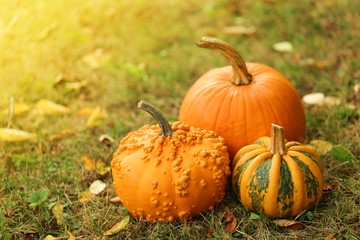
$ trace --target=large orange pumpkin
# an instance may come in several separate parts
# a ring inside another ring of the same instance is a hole
[[[148,112],[158,121],[159,125],[146,125],[130,133],[121,140],[119,147],[114,155],[111,163],[114,182],[114,188],[124,206],[134,217],[152,221],[163,221],[188,220],[204,211],[211,210],[224,198],[227,178],[230,174],[230,162],[225,140],[213,131],[199,129],[179,122],[168,123],[166,119],[152,106],[141,101],[139,107]]]
[[[204,129],[213,130],[225,139],[229,149],[230,158],[233,158],[238,150],[242,147],[254,141],[259,137],[270,135],[269,126],[273,123],[280,125],[287,129],[286,134],[286,138],[296,141],[302,141],[305,134],[305,115],[301,100],[295,88],[290,81],[274,69],[262,64],[256,63],[245,63],[241,56],[228,44],[220,40],[213,38],[205,37],[196,44],[200,47],[215,50],[227,58],[231,65],[220,68],[212,69],[197,80],[189,90],[183,100],[180,110],[179,117],[179,121]]]

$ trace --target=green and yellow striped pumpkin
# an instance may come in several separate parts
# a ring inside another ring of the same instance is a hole
[[[316,205],[319,201],[321,197],[323,188],[323,170],[324,166],[318,154],[312,149],[294,141],[285,143],[284,132],[283,128],[273,124],[272,129],[271,138],[267,137],[262,137],[253,143],[242,148],[237,153],[232,164],[233,171],[232,176],[232,182],[234,190],[244,207],[251,211],[255,210],[262,213],[271,218],[281,218],[292,217]]]

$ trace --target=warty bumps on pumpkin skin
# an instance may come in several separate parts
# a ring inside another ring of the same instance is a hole
[[[141,101],[139,107],[153,115],[159,124],[155,125],[146,125],[130,133],[122,139],[118,148],[114,154],[111,164],[115,190],[125,208],[137,219],[144,219],[148,221],[161,221],[188,220],[201,212],[213,209],[215,205],[221,202],[225,194],[226,181],[230,175],[230,161],[224,139],[214,132],[189,126],[180,122],[168,123],[159,112],[150,105]]]
[[[286,138],[290,140],[299,141],[303,141],[305,136],[305,115],[301,100],[295,88],[290,81],[277,71],[267,66],[257,63],[245,63],[241,56],[228,44],[220,40],[208,37],[205,37],[197,43],[199,47],[210,49],[218,52],[222,55],[230,62],[231,66],[212,69],[200,77],[191,87],[184,97],[179,113],[179,121],[204,129],[212,130],[224,138],[229,149],[230,158],[232,159],[240,148],[251,143],[261,136],[266,136],[270,135],[269,126],[273,123],[283,126],[286,130]]]

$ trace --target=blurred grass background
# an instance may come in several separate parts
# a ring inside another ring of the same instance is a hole
[[[339,107],[306,107],[307,119],[307,140],[321,139],[347,147],[359,161],[360,153],[359,93],[353,88],[360,80],[360,23],[360,2],[347,0],[295,1],[272,0],[254,1],[188,1],[96,0],[90,1],[0,0],[0,109],[5,111],[9,106],[10,98],[33,107],[38,100],[45,98],[69,107],[73,113],[65,116],[37,116],[29,113],[11,118],[11,127],[38,133],[39,139],[35,142],[1,143],[0,192],[0,238],[21,239],[41,238],[50,234],[66,239],[68,230],[79,239],[107,239],[101,235],[125,215],[124,210],[108,202],[115,194],[109,186],[104,195],[84,204],[78,202],[79,196],[98,175],[84,169],[80,155],[87,155],[104,161],[109,164],[117,143],[110,146],[100,145],[97,139],[104,132],[119,140],[129,132],[153,120],[135,108],[140,98],[158,107],[171,120],[176,120],[182,98],[193,82],[208,70],[228,64],[221,56],[196,47],[195,42],[206,34],[225,40],[241,53],[245,60],[264,63],[278,70],[295,84],[301,96],[313,92],[320,92],[342,99]],[[222,204],[213,213],[207,213],[189,223],[153,224],[132,220],[126,229],[112,239],[204,239],[210,230],[212,239],[252,238],[257,239],[323,239],[330,236],[339,239],[356,239],[359,234],[359,163],[342,163],[326,154],[326,179],[335,188],[326,195],[311,219],[305,214],[298,218],[308,225],[306,229],[296,231],[277,227],[268,219],[253,220],[230,193]],[[67,128],[83,128],[87,119],[75,113],[85,107],[98,107],[106,108],[108,116],[100,126],[81,131],[74,137],[67,137],[59,141],[50,141],[49,136]],[[29,194],[44,187],[51,191],[46,203],[61,202],[64,206],[64,223],[59,225],[48,210],[29,208]],[[239,220],[235,233],[229,234],[223,229],[222,216],[227,205]],[[250,34],[229,34],[225,28],[230,26],[254,27],[257,32]],[[288,41],[294,46],[293,52],[283,53],[273,50],[273,43]],[[64,87],[62,82],[76,82],[85,81],[84,87],[75,90]],[[1,114],[0,127],[6,127],[8,123],[7,114]],[[111,185],[111,176],[107,175],[101,179]],[[347,108],[348,104],[354,105],[355,109]]]

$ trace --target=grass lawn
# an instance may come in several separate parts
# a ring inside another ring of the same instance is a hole
[[[360,233],[360,92],[359,88],[360,78],[360,2],[347,0],[295,1],[272,0],[254,1],[187,1],[95,0],[89,1],[1,0],[0,6],[0,128],[8,127],[34,133],[38,136],[36,140],[16,142],[0,142],[0,239],[44,239],[48,235],[61,239],[154,239],[359,239]],[[147,123],[155,124],[149,115],[137,109],[137,102],[142,99],[158,107],[171,122],[177,119],[182,99],[189,88],[200,76],[212,68],[228,65],[225,59],[218,54],[197,47],[195,43],[206,35],[216,37],[228,42],[241,53],[245,60],[266,64],[276,69],[292,81],[301,96],[318,91],[341,100],[338,106],[305,106],[307,122],[306,143],[318,138],[350,150],[356,160],[349,162],[330,153],[322,155],[325,166],[325,180],[328,184],[324,196],[316,208],[300,215],[295,219],[301,224],[291,227],[280,226],[266,217],[245,211],[229,186],[224,200],[215,209],[184,223],[150,223],[132,218],[122,231],[110,236],[102,235],[129,214],[121,204],[109,201],[115,196],[108,167],[120,140],[128,133]],[[37,104],[43,98],[67,107],[68,114],[42,114]],[[106,189],[96,196],[84,195],[95,180],[100,180],[107,184]],[[237,219],[236,228],[231,232],[226,230],[224,217],[227,206]],[[290,42],[294,50],[287,52],[276,51],[272,45],[284,41]],[[99,171],[84,163],[85,158],[104,163]],[[106,134],[116,141],[99,141],[99,137]],[[229,26],[244,26],[245,30],[229,31]],[[9,106],[15,106],[15,112],[9,117]]]

